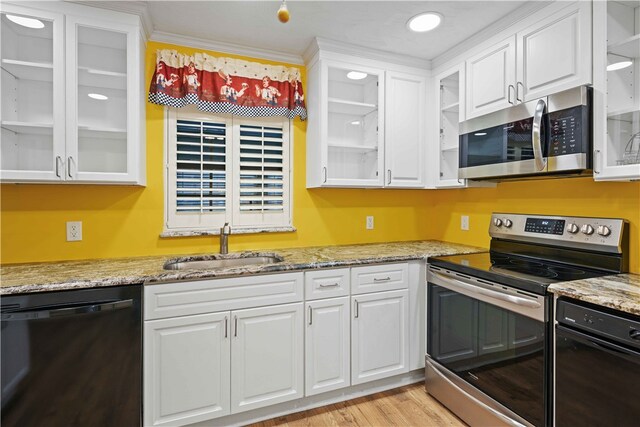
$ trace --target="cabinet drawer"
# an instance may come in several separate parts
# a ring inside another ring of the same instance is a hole
[[[254,276],[152,285],[145,286],[144,291],[145,295],[144,308],[146,320],[215,312],[285,303],[301,302],[303,298],[303,272],[258,276]]]
[[[404,289],[408,287],[408,263],[395,264],[377,265],[352,268],[351,273],[352,295],[373,292],[395,290],[400,289]]]
[[[349,268],[338,269],[311,271],[305,273],[305,300],[313,300],[323,298],[329,298],[349,295]]]

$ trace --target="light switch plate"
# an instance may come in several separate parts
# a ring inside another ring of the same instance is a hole
[[[374,217],[372,216],[367,216],[366,219],[366,229],[370,229],[368,230],[374,229]]]

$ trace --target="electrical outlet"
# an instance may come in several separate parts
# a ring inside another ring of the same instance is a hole
[[[374,229],[374,217],[372,216],[367,216],[366,219],[366,229],[370,229],[368,230]]]
[[[461,218],[461,230],[468,231],[469,229],[469,216],[465,215],[462,215]]]
[[[68,221],[66,224],[66,229],[67,241],[82,241],[82,221]]]

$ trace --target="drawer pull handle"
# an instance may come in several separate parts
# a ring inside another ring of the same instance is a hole
[[[323,283],[322,282],[319,286],[320,288],[324,288],[335,287],[339,286],[339,283],[337,282],[329,284]]]
[[[387,277],[379,279],[378,278],[374,278],[373,281],[376,282],[383,282],[390,281],[391,279],[388,275]]]

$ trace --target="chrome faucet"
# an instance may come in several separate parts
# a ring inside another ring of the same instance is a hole
[[[228,239],[229,235],[231,232],[231,228],[228,223],[229,222],[225,222],[224,226],[220,228],[220,254],[228,254]]]

